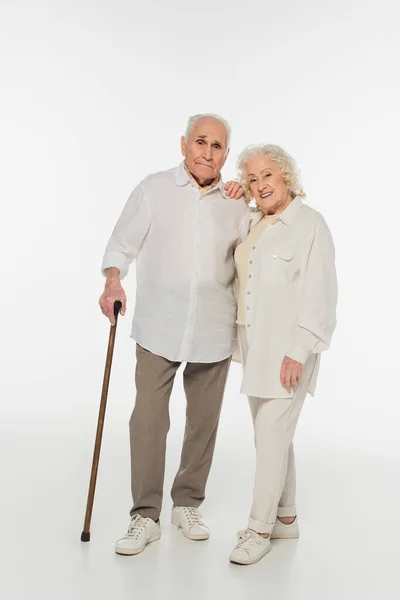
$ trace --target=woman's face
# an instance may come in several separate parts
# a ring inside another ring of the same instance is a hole
[[[292,200],[290,191],[281,176],[281,172],[278,166],[269,158],[265,155],[257,155],[249,159],[247,165],[247,177],[251,193],[261,210],[266,214],[276,214],[283,211],[289,205]]]

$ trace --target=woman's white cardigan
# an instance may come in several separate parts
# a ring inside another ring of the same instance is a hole
[[[280,371],[283,358],[287,356],[304,364],[311,354],[317,354],[316,364],[309,388],[309,393],[314,394],[321,352],[328,349],[336,323],[337,288],[334,246],[330,232],[321,214],[304,204],[298,196],[279,216],[279,221],[264,232],[251,249],[249,257],[247,285],[245,291],[245,324],[249,347],[241,391],[246,395],[267,398],[287,398],[293,396],[293,392],[287,392],[280,383]]]

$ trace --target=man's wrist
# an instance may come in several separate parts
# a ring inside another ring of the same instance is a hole
[[[111,267],[104,270],[104,273],[106,277],[106,284],[113,284],[117,283],[120,284],[120,270],[114,267]]]

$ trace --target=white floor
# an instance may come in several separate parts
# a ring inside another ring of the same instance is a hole
[[[1,570],[0,589],[2,598],[9,600],[42,599],[69,600],[143,597],[150,600],[162,597],[180,600],[188,598],[235,599],[256,597],[290,600],[399,599],[400,467],[399,454],[380,453],[378,444],[353,443],[330,428],[316,428],[315,421],[328,408],[322,399],[309,400],[297,432],[298,503],[301,538],[295,541],[274,541],[272,551],[258,564],[248,567],[233,566],[227,561],[238,529],[245,527],[251,496],[253,473],[253,454],[250,419],[244,397],[232,396],[232,388],[228,386],[215,458],[203,511],[212,531],[212,537],[206,542],[190,542],[174,530],[169,521],[171,502],[168,492],[178,462],[183,425],[183,398],[178,384],[171,405],[173,425],[169,437],[164,508],[162,516],[162,538],[136,557],[121,557],[114,554],[113,543],[127,527],[130,503],[127,422],[126,406],[120,407],[115,398],[109,400],[92,525],[92,540],[86,544],[80,543],[97,412],[97,397],[79,414],[75,411],[61,415],[10,415],[1,423]]]

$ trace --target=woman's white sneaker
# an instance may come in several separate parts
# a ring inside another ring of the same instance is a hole
[[[172,510],[172,514],[171,521],[177,528],[182,530],[183,535],[192,540],[205,540],[209,538],[210,533],[209,529],[203,520],[200,511],[194,507],[174,507]]]
[[[299,537],[299,529],[297,516],[294,521],[290,524],[283,524],[278,518],[275,524],[271,535],[271,539],[294,539]]]
[[[253,530],[248,529],[244,531],[240,531],[237,535],[237,544],[232,552],[230,556],[230,561],[234,563],[245,565],[249,565],[257,562],[271,550],[271,544],[269,538],[265,538]]]
[[[152,519],[143,517],[139,514],[135,514],[132,518],[127,532],[125,536],[116,542],[115,551],[117,554],[128,555],[134,555],[143,551],[148,543],[158,540],[161,536],[161,532],[160,525],[154,522]]]

